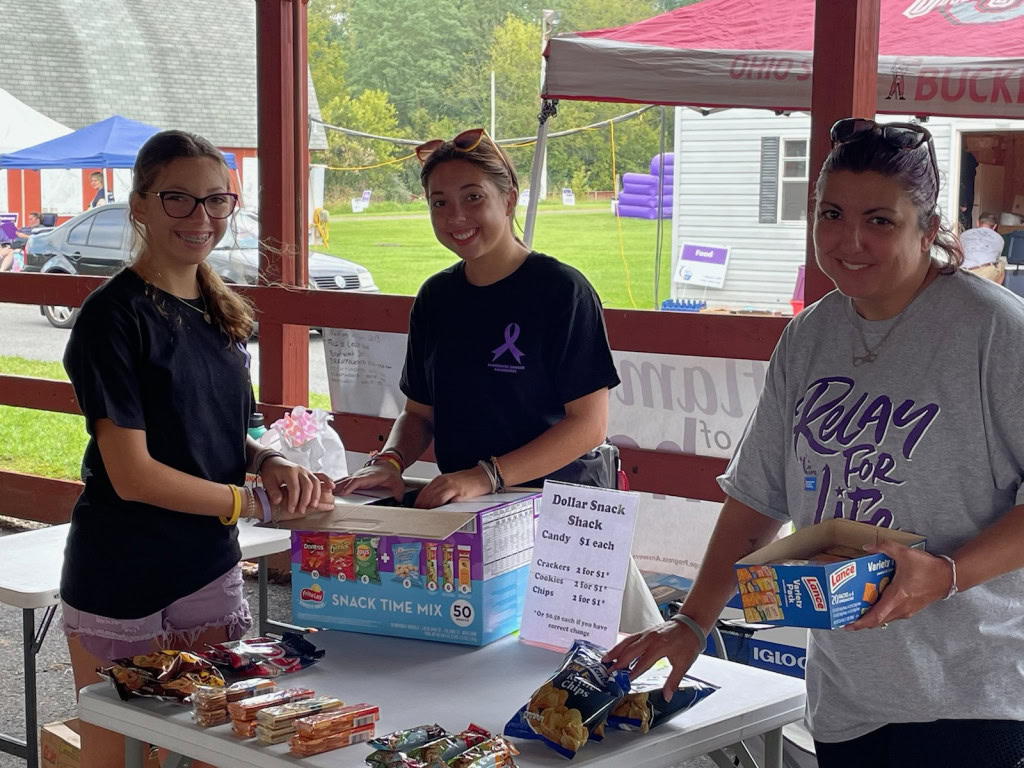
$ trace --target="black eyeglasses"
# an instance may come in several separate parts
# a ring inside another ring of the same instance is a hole
[[[918,123],[878,123],[873,120],[862,118],[848,118],[837,121],[830,130],[831,143],[833,150],[836,146],[863,139],[870,135],[879,136],[886,142],[895,148],[907,151],[914,150],[927,143],[936,185],[936,196],[937,198],[940,182],[939,169],[932,136],[929,130]]]
[[[238,195],[233,193],[217,193],[200,198],[183,192],[175,191],[162,191],[160,192],[142,192],[143,195],[155,195],[160,198],[163,209],[168,216],[174,218],[188,218],[201,203],[206,212],[211,219],[227,219],[237,207]]]

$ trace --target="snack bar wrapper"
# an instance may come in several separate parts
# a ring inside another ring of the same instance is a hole
[[[97,670],[99,675],[111,681],[121,699],[127,701],[134,697],[150,697],[183,703],[202,686],[224,686],[224,677],[214,665],[190,652],[170,650],[165,650],[154,653],[115,660],[112,666]]]
[[[385,766],[404,766],[408,765],[419,766],[443,764],[473,747],[490,739],[492,735],[481,727],[471,724],[467,730],[455,735],[448,735],[402,753],[397,753],[397,760],[386,760],[378,764]]]
[[[515,765],[513,758],[519,751],[508,741],[500,737],[496,737],[471,748],[442,765],[438,764],[429,768],[504,768]]]
[[[225,686],[200,686],[190,698],[196,712],[226,709],[228,703],[273,691],[276,686],[273,680],[265,678],[251,678]]]
[[[198,652],[200,656],[216,665],[228,675],[237,678],[250,678],[254,677],[271,678],[281,674],[294,672],[309,666],[324,656],[325,651],[317,648],[299,634],[286,632],[280,640],[268,637],[262,637],[210,645],[206,650]]]
[[[308,756],[365,742],[374,737],[375,723],[371,723],[361,726],[320,737],[308,739],[301,736],[293,736],[289,742],[292,753],[301,756]]]
[[[533,695],[528,703],[514,715],[505,727],[504,735],[517,738],[538,739],[563,756],[571,759],[605,721],[613,707],[630,689],[628,674],[624,669],[612,674],[601,660],[605,650],[587,641],[577,640],[564,658],[561,667]]]
[[[413,748],[448,735],[448,731],[436,724],[431,725],[424,725],[409,729],[401,730],[372,739],[369,743],[370,747],[379,751],[401,751]]]
[[[671,667],[667,660],[661,660],[657,665],[633,681],[630,692],[611,710],[607,722],[607,727],[646,733],[651,729],[686,711],[716,691],[718,687],[689,676],[683,678],[670,701],[666,701],[663,694],[664,685],[671,672]]]
[[[348,706],[328,712],[306,716],[295,721],[298,736],[311,740],[374,724],[379,720],[379,706],[362,703]],[[373,734],[372,728],[366,739],[372,738]]]

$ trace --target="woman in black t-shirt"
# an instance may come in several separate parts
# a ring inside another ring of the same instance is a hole
[[[246,437],[253,400],[246,345],[254,324],[250,307],[217,277],[205,260],[225,231],[238,199],[229,189],[227,168],[220,152],[202,137],[169,130],[155,135],[142,147],[135,162],[130,217],[141,246],[135,262],[95,291],[84,303],[65,352],[64,362],[91,435],[83,461],[84,490],[75,507],[67,542],[61,585],[63,616],[77,690],[98,680],[95,670],[114,659],[166,648],[180,649],[240,638],[252,623],[242,590],[236,523],[241,516],[270,520],[300,517],[310,508],[330,509],[332,485]],[[124,737],[82,723],[82,766],[124,765]],[[260,473],[266,492],[244,487],[246,470]]]
[[[429,508],[519,485],[539,485],[546,477],[588,484],[611,484],[593,451],[606,437],[609,390],[619,383],[607,340],[600,302],[592,286],[577,270],[527,248],[515,234],[513,224],[519,189],[512,163],[482,129],[474,129],[447,141],[435,140],[416,148],[436,239],[459,257],[459,263],[431,277],[421,288],[412,311],[406,361],[400,385],[408,400],[384,447],[364,468],[339,483],[338,493],[345,494],[360,488],[384,487],[401,496],[403,469],[422,455],[432,440],[441,473],[418,494],[415,506]]]

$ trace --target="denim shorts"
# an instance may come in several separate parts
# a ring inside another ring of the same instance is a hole
[[[139,619],[116,619],[80,611],[62,601],[63,623],[65,635],[78,639],[84,649],[98,658],[109,661],[163,649],[190,647],[204,630],[225,626],[229,640],[241,639],[253,624],[244,592],[241,566],[237,565],[224,575],[193,593],[176,601],[163,610]]]

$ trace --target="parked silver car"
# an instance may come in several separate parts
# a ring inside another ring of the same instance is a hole
[[[115,203],[84,212],[54,229],[31,236],[25,246],[24,271],[78,275],[110,276],[119,271],[130,257],[132,230],[128,221],[127,203]],[[258,281],[259,253],[258,217],[248,210],[239,210],[233,215],[227,231],[208,257],[208,262],[217,274],[228,283],[256,285]],[[371,274],[365,267],[345,259],[310,250],[308,268],[310,287],[315,289],[379,292]],[[77,315],[77,309],[55,306],[42,306],[40,311],[54,327],[71,328]]]

